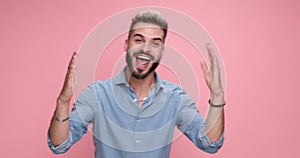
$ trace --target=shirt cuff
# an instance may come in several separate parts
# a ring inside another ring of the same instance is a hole
[[[202,143],[202,144],[204,148],[203,150],[209,153],[215,153],[222,147],[224,140],[224,132],[219,139],[219,140],[215,142],[211,142],[211,141],[208,137],[207,135],[203,136],[199,138]]]
[[[69,150],[69,149],[72,145],[72,142],[71,133],[69,133],[69,137],[62,143],[60,145],[56,146],[53,145],[50,139],[49,132],[48,133],[47,139],[48,141],[48,145],[50,149],[51,149],[54,154],[60,154],[64,153]]]

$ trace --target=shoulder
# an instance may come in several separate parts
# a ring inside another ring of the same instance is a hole
[[[91,83],[88,87],[96,88],[103,87],[107,87],[112,85],[112,79],[114,78],[108,78],[104,80],[97,80]]]
[[[97,93],[99,90],[100,89],[106,89],[110,87],[111,83],[111,78],[107,78],[109,79],[102,80],[98,80],[93,82],[88,85],[81,91],[81,95],[90,95],[94,94],[93,95]]]
[[[173,100],[180,105],[190,105],[194,103],[194,102],[191,98],[181,86],[175,83],[169,82],[171,81],[161,80],[161,83],[163,88],[165,92],[167,92],[169,97]]]
[[[91,84],[91,85],[96,86],[101,86],[110,85],[112,82],[112,78],[108,78],[104,80],[98,80],[92,83]]]
[[[183,88],[179,85],[175,83],[165,80],[162,80],[161,78],[160,83],[165,90],[169,93],[176,95],[180,95],[185,94],[185,92]]]

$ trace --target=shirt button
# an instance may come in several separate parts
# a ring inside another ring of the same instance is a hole
[[[138,117],[136,120],[136,123],[140,123],[140,119]]]
[[[138,139],[137,138],[136,143],[140,143],[140,140]]]

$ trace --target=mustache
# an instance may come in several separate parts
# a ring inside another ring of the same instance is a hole
[[[134,56],[143,55],[149,57],[151,60],[152,62],[154,60],[154,56],[141,50],[142,51],[134,52],[133,54],[133,58]]]

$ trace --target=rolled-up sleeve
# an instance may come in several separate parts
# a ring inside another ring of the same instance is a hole
[[[208,138],[206,134],[205,127],[206,121],[198,111],[196,106],[192,99],[184,92],[181,92],[179,98],[180,108],[177,120],[177,125],[179,129],[180,130],[200,149],[208,153],[215,153],[221,148],[224,141],[224,132],[222,135],[219,140],[215,142],[211,142],[209,138]]]
[[[69,134],[69,137],[61,144],[57,146],[54,146],[51,141],[49,135],[49,131],[48,133],[48,145],[50,149],[51,149],[53,153],[57,154],[61,154],[66,152],[72,145],[71,134]]]
[[[196,113],[193,120],[189,126],[184,132],[185,135],[199,148],[204,151],[208,153],[216,153],[222,146],[224,139],[224,132],[222,135],[219,139],[219,140],[215,142],[211,142],[209,138],[207,137],[205,129],[205,121],[200,114]]]
[[[73,144],[74,144],[79,140],[81,139],[83,135],[87,132],[87,127],[89,123],[91,123],[94,118],[94,109],[93,107],[96,101],[96,97],[95,95],[93,86],[91,85],[84,90],[77,99],[75,104],[70,115],[70,125],[69,130],[70,128],[69,136],[64,142],[57,146],[54,146],[50,139],[49,132],[49,130],[47,135],[48,137],[48,145],[51,150],[56,154],[61,154],[67,152]]]
[[[87,131],[87,127],[81,120],[81,118],[78,113],[76,107],[74,107],[70,116],[70,128],[69,137],[61,144],[57,146],[54,146],[51,141],[50,139],[49,132],[48,133],[48,144],[53,153],[57,154],[61,154],[67,152],[73,144],[75,144]]]

